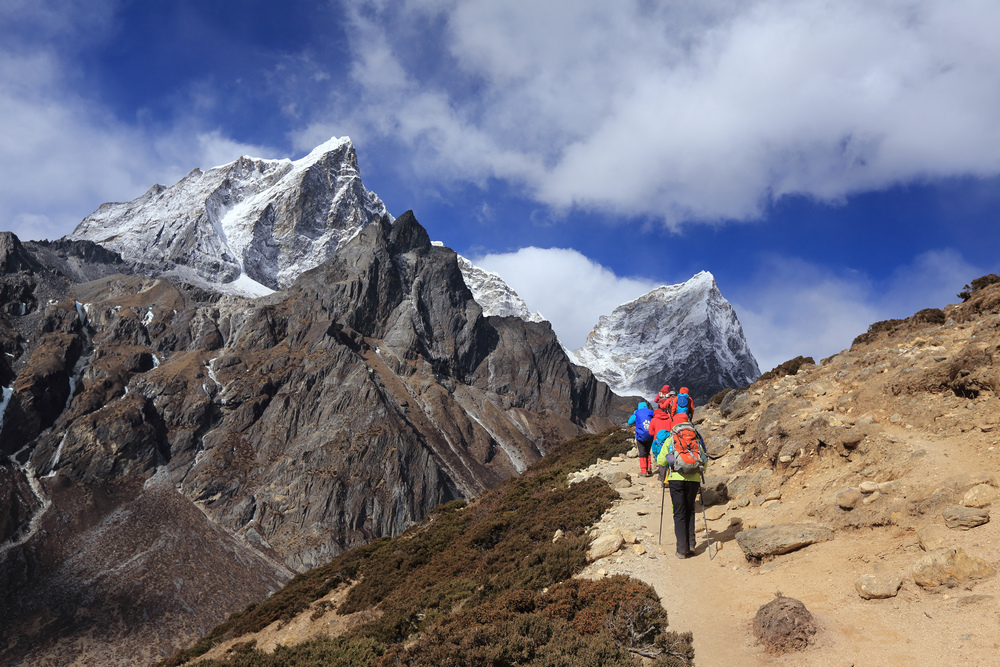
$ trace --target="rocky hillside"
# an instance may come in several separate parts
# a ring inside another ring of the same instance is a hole
[[[664,383],[676,387],[687,386],[697,403],[703,403],[720,390],[733,387],[745,387],[761,373],[749,348],[734,309],[722,295],[712,275],[702,271],[683,284],[660,287],[615,309],[610,315],[602,316],[582,347],[574,351],[574,360],[590,369],[620,395],[654,396]]]
[[[286,290],[257,300],[225,295],[165,279],[111,273],[124,259],[87,241],[22,245],[9,233],[0,239],[0,382],[5,386],[0,471],[4,511],[0,519],[0,664],[83,661],[135,665],[172,652],[248,602],[261,599],[294,573],[326,562],[344,550],[403,530],[440,503],[472,496],[523,470],[567,437],[622,421],[628,408],[586,370],[571,365],[548,325],[484,316],[464,283],[454,251],[432,247],[423,229],[409,212],[392,224],[384,217],[367,225],[332,258],[303,274]]]
[[[623,574],[654,586],[669,614],[671,631],[693,631],[698,664],[784,665],[921,664],[930,656],[947,656],[948,664],[993,665],[996,656],[995,607],[1000,591],[1000,527],[990,514],[1000,495],[1000,374],[993,358],[1000,346],[1000,284],[984,285],[971,293],[967,302],[873,325],[849,349],[816,364],[803,360],[766,375],[744,391],[728,392],[721,404],[705,406],[696,420],[711,450],[703,516],[699,509],[696,557],[675,560],[669,513],[660,526],[662,490],[655,480],[639,479],[636,460],[604,454],[598,461],[568,463],[550,484],[556,493],[615,487],[618,499],[592,524],[565,533],[574,540],[586,533],[591,563],[578,562],[577,581],[620,582]],[[278,643],[288,664],[306,664],[333,636],[342,637],[333,649],[355,646],[368,622],[401,609],[394,603],[364,611],[343,602],[351,589],[345,588],[315,599],[295,618],[261,625],[254,635],[234,635],[208,655],[220,661],[231,647],[230,664],[251,653],[264,665]],[[463,624],[441,619],[430,600],[414,601],[405,611],[417,620],[408,629],[416,665],[430,647],[455,647],[465,637],[462,627],[491,638],[513,610],[524,615],[538,608],[544,594],[503,613],[490,628],[488,614],[461,616]],[[783,651],[758,641],[753,631],[755,615],[779,593],[803,601],[814,619],[815,634],[804,633],[798,649]],[[201,647],[205,650],[232,628],[232,624]],[[309,644],[297,645],[298,637],[313,637]]]

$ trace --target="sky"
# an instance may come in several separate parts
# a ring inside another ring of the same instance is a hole
[[[707,269],[734,306],[762,371],[800,354],[819,359],[843,350],[873,322],[952,303],[966,282],[1000,269],[1000,9],[996,0],[615,0],[347,0],[276,2],[203,0],[5,0],[0,7],[0,227],[24,239],[59,238],[105,201],[130,201],[156,184],[171,185],[193,169],[225,164],[242,155],[296,159],[332,137],[350,136],[357,150],[362,179],[397,216],[410,208],[433,237],[503,277],[532,307],[547,317],[567,348],[579,347],[599,316],[661,284],[680,283]]]

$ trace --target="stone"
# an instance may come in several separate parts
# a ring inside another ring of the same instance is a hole
[[[987,523],[990,517],[990,513],[988,509],[967,507],[950,507],[942,511],[942,516],[944,517],[946,525],[950,528],[955,528],[965,530]]]
[[[830,527],[823,524],[805,523],[788,523],[784,524],[768,525],[738,532],[735,540],[748,558],[760,558],[784,554],[815,543],[832,540],[834,536],[834,532]]]
[[[872,481],[863,481],[859,486],[859,491],[863,494],[871,494],[879,490],[878,488],[878,484]]]
[[[611,461],[613,462],[620,463],[625,461],[625,457],[619,456],[612,456]]]
[[[621,479],[614,484],[615,489],[624,489],[632,487],[632,482],[628,479]]]
[[[552,541],[554,543],[558,541],[560,539],[564,537],[564,532],[562,529],[558,529],[554,534]]]
[[[617,532],[605,533],[597,537],[591,544],[590,548],[586,554],[588,562],[592,562],[612,555],[622,547],[624,541],[622,535]]]
[[[780,500],[782,496],[781,491],[776,489],[767,493],[764,498],[764,501]]]
[[[995,475],[987,472],[969,472],[949,477],[940,484],[940,488],[945,489],[959,493],[963,493],[975,486],[985,484],[997,488],[1000,486]]]
[[[790,463],[793,461],[793,457],[789,455],[783,455],[779,457],[779,462],[784,463]]]
[[[743,508],[747,507],[750,503],[750,499],[746,497],[742,497],[744,498],[740,498],[737,502],[738,507]]]
[[[624,544],[635,544],[637,541],[637,537],[634,531],[624,528],[619,531],[622,536]]]
[[[850,510],[854,508],[861,499],[861,493],[856,489],[847,489],[836,496],[835,501],[838,507],[845,510]]]
[[[705,445],[706,451],[710,459],[718,459],[729,453],[731,446],[729,438],[720,434],[714,434],[705,439]]]
[[[731,516],[729,523],[730,527],[742,526],[743,522],[742,518],[737,516]]]
[[[623,471],[608,471],[600,473],[599,476],[612,486],[623,480],[631,481],[631,476],[627,473]]]
[[[627,458],[638,458],[638,449],[635,447],[631,448],[626,454]]]
[[[639,544],[633,544],[631,547],[632,552],[637,555],[643,555],[647,552],[646,548]]]
[[[902,584],[902,578],[897,575],[891,574],[864,574],[855,581],[855,588],[860,596],[865,599],[881,599],[895,597]]]
[[[876,491],[864,497],[861,503],[865,505],[870,505],[876,501],[880,498],[882,494],[876,490]]]
[[[993,577],[996,573],[996,567],[984,559],[966,553],[963,549],[947,548],[933,551],[920,558],[914,563],[912,572],[915,583],[923,587],[954,586],[977,580]]]
[[[994,487],[987,484],[979,484],[969,489],[964,495],[960,504],[963,506],[973,508],[982,508],[992,504],[1000,496],[1000,492]]]
[[[617,489],[617,492],[620,498],[624,500],[638,500],[644,498],[642,491],[637,489],[631,488],[626,489]]]
[[[894,489],[897,483],[893,481],[888,481],[886,482],[882,482],[877,485],[878,491],[884,494]]]
[[[937,524],[930,524],[921,528],[917,531],[917,535],[921,548],[925,551],[930,552],[944,547],[949,537],[947,529]]]
[[[709,476],[705,480],[701,488],[701,499],[705,506],[719,505],[728,502],[729,498],[727,484],[729,480],[729,476]]]

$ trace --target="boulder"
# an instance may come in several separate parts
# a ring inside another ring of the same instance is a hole
[[[719,459],[728,453],[731,449],[730,440],[722,434],[711,435],[705,439],[705,445],[706,451],[710,459]]]
[[[983,508],[965,507],[949,507],[942,512],[946,525],[950,528],[954,528],[965,530],[987,523],[990,517],[990,513],[988,509]]]
[[[859,486],[859,491],[864,494],[871,494],[879,490],[879,485],[872,481],[863,481]]]
[[[705,480],[701,488],[701,496],[703,504],[707,507],[726,503],[729,499],[727,484],[729,480],[729,476],[709,476]]]
[[[931,524],[923,527],[918,530],[917,535],[921,546],[924,551],[930,552],[944,547],[949,537],[947,530],[942,526],[935,524]]]
[[[895,597],[902,584],[902,578],[897,575],[891,574],[864,574],[855,581],[855,587],[859,595],[865,599],[879,599]]]
[[[769,651],[780,654],[793,650],[802,650],[810,644],[818,631],[818,627],[811,614],[800,600],[784,597],[779,594],[775,599],[759,608],[754,618],[752,627],[754,635]]]
[[[713,507],[706,508],[705,513],[705,517],[710,521],[715,521],[720,519],[726,514],[727,510],[727,506],[717,506]]]
[[[614,487],[619,482],[623,480],[631,481],[631,476],[627,473],[623,471],[608,471],[600,473],[600,477]]]
[[[638,541],[635,532],[629,529],[624,529],[624,528],[619,531],[622,536],[624,544],[636,544]]]
[[[862,494],[856,489],[851,488],[841,492],[836,496],[835,501],[838,507],[845,510],[852,510],[862,498]]]
[[[969,489],[964,495],[961,501],[962,506],[973,508],[983,508],[993,503],[1000,496],[1000,492],[994,487],[987,484],[979,484]]]
[[[587,559],[589,563],[609,556],[613,554],[623,545],[624,541],[622,536],[618,531],[610,533],[606,533],[599,536],[592,542],[590,548],[587,553]]]
[[[834,536],[833,530],[824,524],[802,523],[787,523],[785,524],[769,525],[739,532],[736,536],[737,542],[747,557],[760,559],[765,557],[784,554],[814,543],[832,540]]]
[[[996,574],[995,566],[983,559],[969,554],[962,549],[947,548],[933,551],[918,559],[913,566],[913,576],[915,583],[923,587],[954,586],[975,580],[990,578]]]

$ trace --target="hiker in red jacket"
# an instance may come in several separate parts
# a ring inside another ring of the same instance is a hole
[[[667,399],[660,399],[655,410],[648,430],[651,437],[655,439],[657,434],[661,430],[669,430],[672,426],[672,415],[663,408],[667,405]],[[655,459],[653,459],[649,468],[649,473],[656,473],[655,464]],[[668,386],[664,387],[669,390]]]

